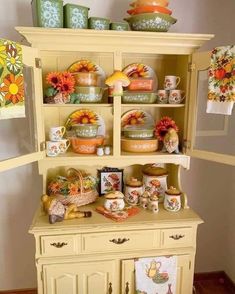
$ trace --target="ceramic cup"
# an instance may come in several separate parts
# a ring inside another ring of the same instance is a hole
[[[158,90],[157,93],[157,103],[160,104],[166,104],[168,101],[168,91],[166,90]]]
[[[59,126],[57,127],[51,127],[49,131],[49,137],[51,141],[58,141],[62,140],[64,133],[65,135],[66,128],[63,126]]]
[[[169,95],[169,96],[168,100],[169,104],[180,104],[185,98],[185,93],[184,91],[175,89],[176,90],[170,90]]]
[[[172,90],[176,89],[181,80],[179,76],[165,76],[164,85],[164,89],[167,90]]]
[[[59,150],[61,154],[65,153],[66,152],[70,145],[70,141],[67,139],[63,139],[57,142],[59,146]]]
[[[46,152],[47,156],[52,157],[58,156],[60,154],[59,143],[60,142],[48,141],[46,143]]]

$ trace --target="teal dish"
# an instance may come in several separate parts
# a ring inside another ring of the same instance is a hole
[[[129,30],[129,26],[128,23],[120,22],[113,22],[112,24],[111,22],[110,29],[112,30],[125,31]]]
[[[174,18],[169,15],[165,14],[157,13],[143,13],[145,14],[141,14],[135,15],[125,19],[129,24],[132,30],[137,31],[143,31],[162,32],[166,32],[169,30],[170,26],[176,23],[177,19]]]
[[[33,22],[34,26],[38,27],[55,28],[63,28],[63,1],[59,0],[32,0],[31,4],[32,8],[33,18]]]
[[[100,30],[109,30],[110,24],[110,20],[105,18],[94,17],[90,17],[88,21],[89,25],[89,29]]]
[[[66,28],[81,29],[87,29],[88,27],[88,16],[89,10],[90,8],[78,5],[72,4],[66,4],[64,7],[64,25]]]
[[[125,91],[123,94],[122,99],[122,103],[125,104],[137,103],[138,104],[151,104],[156,102],[157,97],[156,93],[152,92],[153,93],[145,92],[131,92]]]

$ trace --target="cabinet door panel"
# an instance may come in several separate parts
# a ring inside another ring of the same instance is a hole
[[[39,160],[43,158],[43,154],[40,151],[40,145],[42,138],[42,123],[40,107],[42,96],[41,69],[36,67],[36,61],[38,57],[38,49],[22,46],[23,62],[24,87],[25,105],[25,117],[11,119],[1,120],[0,129],[0,171],[6,170]]]
[[[177,281],[176,290],[177,288],[176,294],[187,294],[192,293],[193,278],[193,274],[191,269],[190,268],[190,256],[188,255],[180,255],[179,257],[178,255],[177,276]],[[129,259],[131,260],[123,260],[122,263],[122,287],[121,285],[122,292],[120,293],[131,294],[136,294],[135,285],[135,268],[134,259]]]
[[[97,293],[102,294],[107,294],[110,286],[112,287],[112,294],[118,294],[118,285],[117,281],[118,279],[116,262],[111,260],[112,261],[107,261],[75,263],[67,263],[63,264],[47,265],[43,267],[44,294],[91,294]]]
[[[190,96],[189,121],[188,135],[187,136],[188,146],[187,155],[193,156],[204,159],[235,165],[235,142],[234,138],[235,126],[235,118],[234,111],[232,115],[227,115],[206,113],[208,90],[208,71],[210,64],[210,52],[201,52],[193,54],[192,62],[195,67],[191,75]]]

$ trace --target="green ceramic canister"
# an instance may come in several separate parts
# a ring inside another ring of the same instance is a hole
[[[105,18],[95,17],[90,17],[88,21],[89,25],[89,29],[102,30],[109,30],[110,22],[110,20]]]
[[[111,30],[114,30],[125,31],[129,30],[129,24],[124,22],[112,22],[110,26]]]
[[[57,28],[63,28],[63,1],[61,0],[32,0],[31,5],[32,5],[33,19],[34,26],[40,27]]]
[[[75,28],[82,29],[87,29],[88,27],[88,13],[90,8],[74,4],[66,4],[64,7],[64,26],[67,28],[72,28],[77,29]]]

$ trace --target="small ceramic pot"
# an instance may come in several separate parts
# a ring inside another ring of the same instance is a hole
[[[110,22],[110,20],[105,18],[94,17],[90,17],[88,21],[89,25],[89,29],[100,30],[109,30]]]
[[[157,213],[159,210],[158,204],[159,200],[157,195],[156,197],[155,195],[149,198],[148,209],[150,209],[153,213]]]
[[[128,23],[122,22],[114,22],[110,24],[110,29],[112,30],[125,31],[129,30],[129,26]]]
[[[94,124],[77,124],[72,126],[72,129],[75,133],[77,137],[86,138],[95,138],[97,135],[98,130],[99,126],[100,125]]]
[[[145,209],[149,208],[148,207],[149,199],[149,194],[146,192],[144,192],[140,197],[139,202],[140,206],[144,208]]]
[[[180,210],[181,208],[181,192],[175,188],[174,187],[170,187],[165,193],[164,204],[164,208],[168,211],[172,212],[176,212]]]
[[[141,181],[139,181],[135,178],[132,178],[126,182],[125,191],[124,196],[125,194],[125,201],[130,205],[137,205],[139,202],[139,200],[143,193],[143,186]]]
[[[76,28],[83,29],[87,29],[88,27],[88,13],[90,8],[74,4],[67,4],[65,5],[64,6],[64,24],[66,28],[71,28],[78,29]]]
[[[113,212],[123,210],[125,206],[124,197],[123,193],[122,193],[119,191],[113,191],[115,192],[111,192],[105,195],[105,198],[104,207],[108,210]]]

